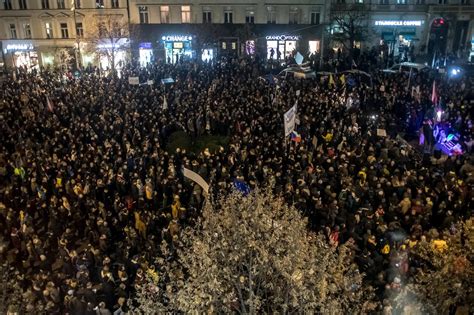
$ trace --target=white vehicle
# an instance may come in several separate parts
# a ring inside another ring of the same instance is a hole
[[[413,63],[409,62],[404,62],[402,63],[393,65],[393,66],[387,69],[382,70],[382,72],[387,73],[398,73],[402,72],[407,73],[419,73],[431,70],[429,69],[431,68],[424,64]]]
[[[307,79],[316,78],[316,74],[311,68],[307,67],[290,67],[281,71],[277,76],[279,78],[283,78],[285,79],[290,78]]]

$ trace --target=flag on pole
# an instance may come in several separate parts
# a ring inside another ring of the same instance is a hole
[[[432,89],[432,93],[431,97],[432,103],[436,105],[438,102],[438,98],[439,98],[436,87],[436,82],[434,79]]]
[[[344,74],[343,74],[339,77],[341,78],[339,78],[343,85],[347,84],[346,83],[346,79]]]
[[[49,98],[49,96],[46,96],[47,103],[47,107],[48,111],[53,112],[53,110],[54,110],[52,101]]]
[[[169,109],[168,108],[168,103],[165,95],[163,101],[163,107],[162,105],[163,110]]]
[[[297,142],[297,143],[301,142],[301,135],[295,131],[292,131],[291,135],[290,136],[292,141]]]
[[[329,81],[329,86],[334,85],[335,85],[335,82],[332,74],[330,74]]]
[[[246,196],[250,193],[251,189],[250,188],[243,180],[238,178],[234,178],[233,183],[234,188],[245,196]]]

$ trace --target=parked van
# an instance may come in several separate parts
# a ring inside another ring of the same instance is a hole
[[[402,72],[407,73],[420,73],[431,70],[429,69],[431,68],[426,65],[417,63],[406,62],[401,63],[393,65],[393,66],[387,69],[381,70],[385,73],[398,73]]]

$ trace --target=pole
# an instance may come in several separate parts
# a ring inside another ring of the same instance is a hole
[[[81,58],[80,45],[80,36],[78,33],[77,22],[76,9],[76,5],[75,0],[72,0],[72,7],[74,20],[75,32],[76,47],[75,48],[76,68],[79,69],[81,68],[81,64],[80,60]]]

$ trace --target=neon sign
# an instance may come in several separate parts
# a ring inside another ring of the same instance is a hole
[[[375,26],[421,26],[424,22],[425,21],[419,20],[401,20],[397,21],[385,20],[379,20],[375,21]]]
[[[272,35],[270,36],[266,36],[266,40],[275,40],[279,41],[294,40],[298,40],[302,37],[298,35]]]
[[[8,44],[6,47],[7,52],[9,50],[19,51],[17,50],[33,50],[33,45],[31,44]]]
[[[171,35],[167,36],[162,36],[162,40],[165,41],[190,41],[192,40],[192,36],[188,35]]]

